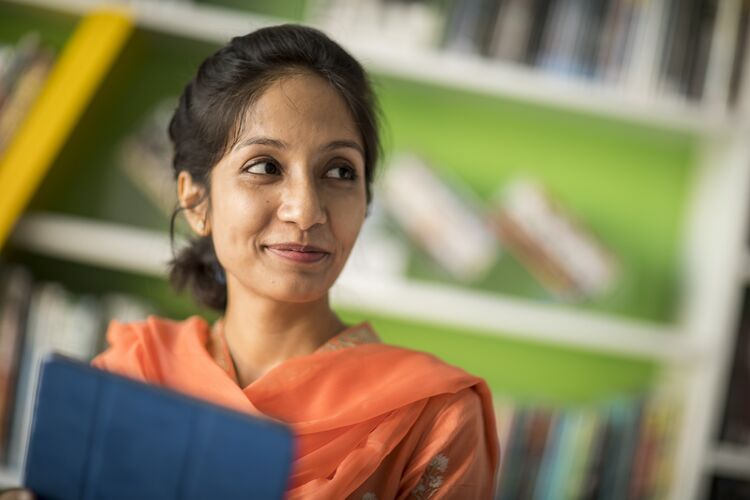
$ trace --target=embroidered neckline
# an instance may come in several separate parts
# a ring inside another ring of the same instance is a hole
[[[359,324],[351,326],[333,337],[314,352],[323,352],[337,350],[364,344],[373,343],[379,343],[382,341],[367,321]]]
[[[364,344],[375,343],[381,343],[382,341],[367,321],[347,327],[343,330],[327,341],[311,354],[339,350]],[[210,335],[206,346],[209,353],[216,363],[232,378],[237,382],[237,375],[223,333],[223,318],[219,318],[210,328]]]

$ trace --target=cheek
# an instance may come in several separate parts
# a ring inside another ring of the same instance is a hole
[[[242,255],[254,246],[256,237],[262,233],[270,219],[272,203],[270,199],[257,193],[245,193],[241,191],[224,191],[219,198],[214,198],[212,205],[212,220],[216,249],[218,256],[234,257],[234,254]]]
[[[334,208],[331,223],[333,231],[337,239],[346,250],[350,250],[355,241],[364,221],[366,210],[366,204],[358,197],[355,203],[342,203]]]

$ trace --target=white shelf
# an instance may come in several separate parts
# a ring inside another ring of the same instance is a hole
[[[729,127],[732,120],[721,112],[716,112],[679,98],[656,95],[629,94],[619,88],[577,78],[562,76],[518,64],[505,63],[467,54],[455,54],[432,50],[411,50],[374,43],[358,43],[343,40],[342,44],[352,51],[369,68],[377,72],[503,97],[510,98],[572,111],[585,113],[652,126],[703,134],[719,132],[724,127]]]
[[[665,361],[691,361],[709,353],[690,343],[676,328],[575,309],[559,305],[545,304],[484,292],[437,284],[407,280],[386,279],[376,276],[342,276],[332,291],[332,300],[338,306],[399,317],[411,320],[471,329],[495,336],[549,344],[609,354]]]
[[[706,457],[705,466],[712,473],[719,476],[746,480],[750,480],[750,446],[742,446],[736,445],[722,444],[715,447]]]
[[[544,105],[647,125],[703,134],[714,134],[740,125],[737,120],[722,110],[715,110],[688,102],[681,98],[662,95],[645,95],[641,92],[626,92],[613,86],[556,75],[520,65],[460,54],[453,54],[435,49],[409,49],[379,40],[368,42],[353,40],[338,40],[370,69],[385,74],[477,92],[526,101]],[[162,0],[107,1],[108,5],[120,5],[132,12],[139,26],[189,38],[224,44],[233,36],[245,34],[257,28],[284,23],[288,20],[260,16],[230,8]],[[16,2],[81,14],[102,3],[96,0],[11,0]]]
[[[45,255],[122,271],[165,277],[167,264],[171,257],[171,249],[168,235],[155,231],[151,231],[129,226],[112,224],[57,214],[37,214],[24,216],[17,224],[10,238],[11,243],[25,249]]]
[[[332,290],[332,302],[337,306],[399,317],[412,320],[477,330],[492,335],[617,355],[669,361],[690,361],[707,354],[707,350],[693,345],[675,328],[554,305],[549,305],[446,285],[400,279],[344,274]],[[12,245],[37,253],[118,270],[165,277],[166,264],[171,255],[168,236],[164,233],[55,214],[26,215],[19,223],[10,238]]]
[[[17,470],[5,467],[0,467],[0,489],[5,488],[18,487],[21,483],[21,473]]]

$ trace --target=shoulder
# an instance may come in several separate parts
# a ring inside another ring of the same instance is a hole
[[[153,380],[158,377],[158,373],[154,373],[154,367],[158,366],[160,358],[165,354],[185,349],[189,345],[205,343],[210,327],[204,319],[198,316],[192,316],[184,320],[177,320],[151,315],[144,320],[124,323],[113,319],[109,324],[106,335],[108,345],[107,349],[92,360],[92,364],[99,368],[144,380]]]
[[[486,410],[485,403],[474,387],[469,387],[454,393],[441,395],[430,398],[425,409],[423,416],[428,418],[431,423],[428,434],[423,436],[423,440],[449,440],[465,438],[472,436],[475,441],[483,441],[485,436],[485,426],[491,422],[485,422]]]
[[[426,405],[424,410],[441,410],[451,414],[471,409],[484,411],[491,398],[486,382],[481,378],[430,353],[380,342],[369,343],[327,354],[335,357],[319,357],[319,363],[327,365],[334,365],[336,370],[329,370],[329,375],[338,381],[345,380],[347,385],[358,389],[362,394],[367,393],[370,400],[386,399],[395,408],[419,401]]]
[[[420,418],[421,433],[402,477],[403,487],[417,498],[428,498],[434,495],[438,498],[490,498],[499,460],[499,448],[492,414],[483,395],[474,387],[431,398]]]

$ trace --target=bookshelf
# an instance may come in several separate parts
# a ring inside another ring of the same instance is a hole
[[[0,164],[0,181],[7,189],[8,196],[4,196],[0,210],[3,214],[0,224],[0,242],[4,241],[13,223],[44,176],[46,170],[63,143],[111,64],[114,56],[128,34],[130,27],[128,18],[108,12],[89,14],[75,31],[48,78],[46,84],[4,155]],[[19,171],[16,165],[23,165],[27,167]],[[56,113],[48,113],[53,108]]]
[[[726,449],[712,442],[723,372],[731,347],[732,320],[738,309],[737,277],[748,275],[748,256],[742,244],[745,229],[750,183],[750,148],[744,139],[750,126],[743,102],[734,110],[723,105],[728,77],[726,56],[735,48],[731,29],[717,32],[707,76],[706,97],[700,103],[643,90],[654,65],[653,55],[643,51],[625,88],[565,78],[522,66],[431,49],[405,49],[342,37],[340,41],[381,78],[386,108],[399,128],[393,145],[419,144],[452,169],[461,164],[449,151],[425,145],[425,123],[415,116],[432,106],[447,117],[452,112],[513,137],[521,146],[509,155],[520,164],[546,161],[550,158],[519,150],[536,146],[527,136],[542,121],[544,133],[561,135],[559,168],[575,167],[577,161],[597,166],[610,147],[628,160],[610,165],[610,182],[622,183],[629,196],[594,198],[595,186],[580,186],[580,179],[567,180],[540,169],[586,215],[600,214],[611,225],[641,223],[648,230],[633,226],[629,234],[608,234],[617,240],[643,234],[657,243],[639,242],[632,255],[649,263],[631,268],[640,280],[622,301],[579,308],[541,301],[532,286],[518,293],[500,293],[424,279],[419,270],[409,279],[375,281],[369,276],[345,273],[334,291],[335,303],[354,317],[388,317],[393,338],[418,348],[434,341],[437,353],[486,377],[490,383],[522,398],[548,397],[556,401],[587,400],[614,391],[644,388],[662,376],[681,380],[685,402],[670,499],[696,498],[711,469],[744,470],[743,450]],[[58,159],[8,241],[10,259],[36,264],[45,277],[56,277],[54,267],[67,262],[74,271],[59,271],[61,277],[79,273],[82,282],[118,282],[125,275],[145,276],[151,281],[133,288],[142,290],[164,275],[162,265],[170,253],[161,216],[140,206],[123,202],[129,195],[116,192],[105,201],[96,193],[118,183],[100,173],[112,158],[104,149],[129,129],[148,104],[146,96],[128,111],[111,104],[125,93],[117,78],[145,77],[141,91],[154,82],[154,94],[166,94],[190,76],[191,65],[228,37],[282,20],[214,4],[134,0],[127,4],[138,30],[109,77],[115,86],[104,85]],[[81,17],[98,3],[86,0],[12,0],[11,5]],[[91,153],[82,137],[93,130],[91,123],[112,110],[124,113],[120,128],[98,132],[104,145]],[[641,192],[626,176],[616,177],[621,168],[631,168],[662,187],[671,197],[663,206],[649,198],[648,186]],[[70,182],[77,167],[94,178],[83,187],[78,201],[54,189],[52,181]],[[147,74],[178,49],[190,55],[183,61],[173,62],[174,80],[158,82]],[[467,174],[476,186],[506,175],[501,164],[496,173],[488,159],[469,157],[484,165],[482,172]],[[723,1],[716,22],[730,27],[741,2]],[[547,362],[569,381],[541,380],[529,372]],[[596,144],[579,156],[561,146],[562,141],[589,138]],[[522,381],[512,381],[512,355],[531,362]],[[623,212],[634,210],[638,193],[649,208],[628,219],[607,205],[620,205]],[[639,43],[647,44],[664,12],[658,10]],[[503,112],[511,125],[503,128],[485,115]],[[0,472],[0,483],[17,483],[17,472]],[[664,265],[671,270],[664,276],[649,277],[649,271]],[[608,179],[588,166],[584,171],[603,184]],[[470,145],[480,147],[499,138],[480,138]],[[145,54],[161,46],[158,63]],[[658,301],[664,295],[678,297],[671,303]],[[608,380],[589,380],[605,373]],[[643,152],[629,151],[645,143]],[[649,214],[660,223],[649,225]],[[515,136],[509,128],[520,124]]]
[[[750,480],[750,451],[746,447],[727,445],[718,445],[707,455],[706,466],[710,474],[717,474],[726,477],[743,480]]]
[[[742,304],[733,323],[734,334],[730,340],[731,349],[726,358],[720,376],[719,393],[716,397],[717,402],[712,417],[712,431],[714,442],[704,461],[706,475],[711,481],[707,479],[702,486],[703,491],[712,498],[719,498],[723,495],[732,495],[741,497],[746,494],[750,484],[750,444],[742,437],[740,429],[744,429],[742,415],[737,410],[746,402],[743,391],[746,384],[743,374],[747,363],[748,287],[750,280],[747,273],[748,256],[746,250],[735,281],[739,296],[743,296]]]
[[[467,327],[503,336],[512,335],[513,330],[522,339],[608,353],[666,361],[690,363],[706,354],[706,348],[688,345],[676,332],[657,324],[615,319],[607,316],[530,303],[461,289],[457,287],[431,285],[405,280],[384,280],[355,273],[343,273],[332,293],[332,300],[337,307],[391,315],[419,321],[434,321],[461,328]],[[168,236],[161,232],[52,214],[29,214],[20,221],[13,235],[12,244],[34,253],[103,267],[165,278],[165,266],[172,255]],[[403,298],[394,303],[392,297]]]

